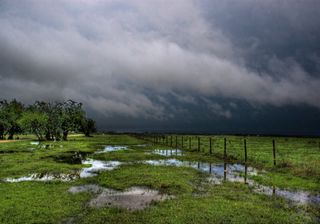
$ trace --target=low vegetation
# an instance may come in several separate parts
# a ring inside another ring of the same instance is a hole
[[[151,153],[156,149],[170,149],[171,147],[156,144],[127,135],[95,135],[91,138],[87,138],[83,135],[75,135],[71,134],[67,141],[45,141],[38,143],[28,136],[19,135],[20,141],[0,143],[0,223],[316,223],[320,216],[319,205],[303,204],[296,204],[278,196],[271,197],[266,195],[255,193],[251,187],[243,183],[226,182],[216,185],[207,180],[208,174],[189,167],[161,166],[152,166],[141,162],[147,160],[175,159],[191,161],[201,161],[213,163],[222,163],[220,159],[206,152],[197,152],[197,150],[186,150],[184,154],[180,156],[173,155],[168,157]],[[92,208],[88,206],[89,201],[95,197],[94,193],[86,192],[75,194],[69,194],[68,189],[73,186],[82,186],[80,185],[93,184],[103,187],[120,190],[124,190],[134,186],[145,186],[175,197],[166,201],[155,203],[149,208],[139,211],[131,211],[114,207]],[[96,176],[65,182],[57,180],[40,182],[32,181],[13,183],[4,182],[5,178],[21,177],[36,173],[58,173],[71,174],[89,166],[79,163],[72,163],[72,157],[78,152],[85,157],[109,161],[121,161],[122,165],[114,170],[102,171]],[[304,178],[292,172],[283,173],[282,168],[274,168],[271,172],[262,172],[257,176],[251,177],[259,183],[284,189],[303,190],[308,190],[319,195],[320,184],[315,177]],[[99,153],[108,145],[128,146],[127,150]]]

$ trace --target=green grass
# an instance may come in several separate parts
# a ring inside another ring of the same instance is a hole
[[[8,224],[13,223],[57,223],[74,215],[82,212],[85,201],[89,199],[90,195],[80,194],[76,195],[72,195],[67,192],[70,184],[58,182],[43,183],[31,182],[24,182],[20,183],[0,183],[0,223],[4,223]]]
[[[96,135],[90,139],[77,135],[71,135],[68,142],[42,142],[40,147],[30,144],[30,135],[21,141],[0,144],[0,179],[11,177],[18,177],[34,173],[72,173],[80,170],[85,165],[77,164],[71,164],[57,160],[72,156],[75,152],[88,153],[91,158],[102,160],[116,160],[124,163],[120,168],[110,171],[105,171],[94,177],[68,182],[35,182],[5,183],[0,181],[0,223],[65,223],[69,221],[76,223],[317,223],[316,217],[320,217],[320,206],[302,205],[296,205],[278,197],[273,198],[256,193],[249,187],[241,183],[231,183],[227,182],[220,185],[213,185],[207,182],[207,175],[191,168],[168,166],[154,166],[138,163],[145,160],[169,159],[169,157],[153,154],[152,149],[166,149],[171,147],[160,145],[152,145],[146,141],[126,135]],[[250,165],[262,168],[269,171],[251,178],[265,185],[298,190],[307,190],[320,194],[319,169],[319,159],[320,151],[317,151],[314,139],[292,138],[276,138],[278,151],[291,154],[277,158],[286,158],[276,167],[269,163],[271,138],[249,137],[248,142],[248,152]],[[70,187],[90,183],[119,190],[123,190],[133,186],[146,186],[166,194],[175,195],[174,199],[156,203],[146,210],[133,212],[122,209],[112,208],[104,208],[96,209],[88,207],[88,202],[94,195],[87,193],[71,194],[67,192]],[[215,137],[214,150],[215,156],[208,154],[208,136],[203,136],[201,147],[204,152],[198,152],[193,148],[188,151],[187,136],[184,143],[187,151],[183,156],[176,156],[170,157],[182,160],[222,163],[217,157],[223,155],[223,136]],[[229,159],[242,162],[241,145],[242,137],[227,136]],[[89,154],[102,149],[107,145],[128,145],[128,150],[97,154]],[[196,148],[197,141],[194,135],[192,143]],[[146,147],[138,147],[137,145],[146,143],[150,144]],[[281,165],[288,161],[292,161],[286,165]]]
[[[320,179],[320,139],[314,138],[277,137],[255,137],[251,136],[247,137],[241,136],[201,136],[179,135],[177,137],[177,144],[179,148],[191,151],[198,151],[198,136],[200,139],[200,152],[209,155],[209,139],[212,138],[212,152],[214,156],[223,158],[224,154],[224,140],[226,137],[226,146],[227,156],[229,160],[245,162],[244,143],[245,138],[247,142],[247,149],[248,163],[254,166],[271,170],[277,169],[279,171],[283,170],[286,172],[290,172],[296,176],[307,178],[310,177]],[[273,149],[272,140],[275,140],[276,146],[276,168],[273,164]],[[172,136],[174,147],[176,144],[176,136]],[[169,145],[171,145],[171,136],[167,136]],[[159,142],[166,144],[166,140],[163,139]],[[189,138],[191,141],[191,149],[189,146]]]
[[[175,199],[162,202],[144,211],[130,212],[113,208],[91,209],[88,212],[78,223],[313,223],[312,218],[301,213],[297,212],[298,208],[291,208],[287,206],[285,202],[278,198],[270,200],[270,198],[260,195],[253,194],[243,185],[237,185],[229,183],[222,186],[210,187],[206,195],[199,196],[191,194],[180,195]]]

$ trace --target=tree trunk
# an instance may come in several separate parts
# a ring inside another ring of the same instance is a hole
[[[85,137],[91,137],[90,132],[85,132]]]
[[[66,142],[68,135],[68,131],[63,131],[63,140],[65,140]]]
[[[9,133],[8,140],[13,140],[14,134],[13,133]]]
[[[45,136],[46,140],[48,140],[48,141],[52,140],[50,133],[51,132],[47,132]]]
[[[61,138],[61,134],[58,130],[55,134],[55,137],[58,142]]]

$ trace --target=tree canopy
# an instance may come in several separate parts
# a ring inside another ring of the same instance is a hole
[[[31,105],[25,105],[15,99],[11,101],[3,100],[0,101],[0,139],[13,139],[15,134],[24,133],[32,133],[36,135],[39,140],[61,140],[59,139],[67,140],[69,132],[83,132],[86,136],[90,136],[90,133],[96,132],[95,121],[90,118],[87,118],[86,113],[82,107],[82,103],[77,102],[72,100],[68,100],[63,102],[53,102],[37,101]]]

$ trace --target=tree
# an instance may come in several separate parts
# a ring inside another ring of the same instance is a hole
[[[91,135],[89,134],[95,131],[95,121],[86,117],[85,112],[82,108],[82,103],[70,100],[63,102],[51,102],[37,101],[32,105],[27,108],[21,103],[15,100],[10,101],[2,100],[0,103],[0,139],[4,139],[6,135],[9,135],[8,139],[13,139],[14,134],[24,131],[27,131],[35,134],[39,140],[57,140],[61,139],[61,133],[63,133],[63,139],[66,140],[70,131],[83,131],[87,137]]]
[[[14,136],[14,134],[21,133],[21,128],[19,124],[18,125],[18,121],[21,117],[24,110],[24,105],[16,100],[15,99],[13,100],[7,104],[7,118],[9,126],[8,127],[8,139],[12,140]]]
[[[7,139],[13,139],[14,135],[22,131],[21,130],[21,129],[17,121],[18,121],[22,114],[24,110],[24,105],[16,100],[15,99],[9,102],[5,100],[1,101],[0,102],[0,139],[4,139],[7,134],[9,135]]]
[[[44,140],[44,138],[46,131],[46,127],[48,120],[48,116],[44,113],[39,111],[35,111],[31,109],[27,110],[29,111],[24,112],[18,122],[21,127],[25,130],[30,132],[36,135],[39,141]]]
[[[92,119],[88,118],[84,118],[81,125],[81,130],[85,135],[86,137],[90,137],[90,134],[96,132],[96,130],[95,121]]]
[[[63,103],[62,108],[63,113],[62,114],[62,122],[63,140],[67,140],[68,135],[70,131],[77,131],[81,130],[81,125],[82,121],[85,117],[85,113],[82,108],[82,104],[72,100],[68,100]]]
[[[61,139],[61,129],[63,118],[63,112],[62,105],[64,104],[57,102],[53,103],[49,102],[37,101],[32,107],[39,111],[46,114],[48,118],[46,126],[46,135],[45,133],[46,140],[52,140],[56,139],[57,140]]]
[[[4,101],[0,101],[0,138],[2,141],[5,137],[5,133],[7,132],[9,125],[7,118],[7,110],[6,108],[8,103],[6,102],[8,101],[2,100]]]

